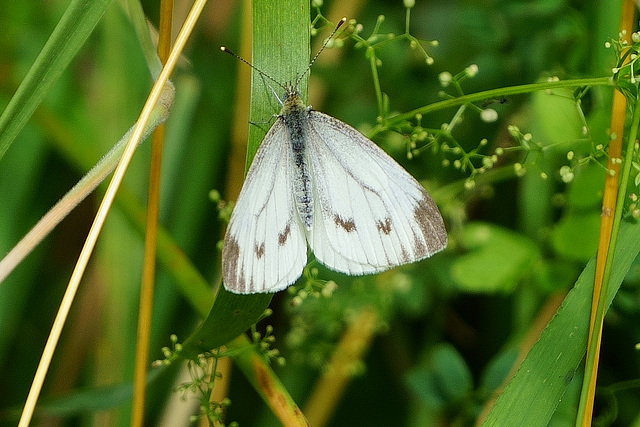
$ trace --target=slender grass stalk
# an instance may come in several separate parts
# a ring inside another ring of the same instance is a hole
[[[252,350],[251,343],[244,333],[228,343],[228,350],[238,350],[237,354],[233,359],[235,365],[242,371],[244,375],[278,419],[283,426],[290,427],[308,427],[309,425],[304,415],[285,387],[270,367],[264,360],[261,355]]]
[[[44,238],[81,202],[114,170],[125,149],[127,143],[130,139],[133,130],[133,126],[97,164],[48,211],[32,228],[0,261],[0,284]],[[148,124],[143,132],[140,142],[147,138],[152,131],[168,117],[174,94],[174,87],[170,82],[165,86],[161,101],[155,108]]]
[[[279,82],[293,81],[301,73],[305,72],[310,59],[309,10],[309,2],[298,0],[277,0],[273,1],[254,1],[252,5],[252,64]],[[229,348],[244,349],[234,361],[284,426],[302,426],[307,425],[306,419],[280,381],[260,356],[253,351],[246,352],[250,344],[245,336],[241,335],[228,344]],[[271,91],[258,73],[252,70],[250,120],[255,123],[261,123],[279,112],[279,107]],[[240,295],[231,294],[221,287],[211,313],[220,316],[220,310],[235,309],[233,305],[217,303],[228,300],[243,306],[267,304],[271,300],[272,294]],[[246,172],[265,133],[264,127],[250,126],[245,170]],[[307,92],[307,75],[301,80],[299,89],[304,99]],[[257,317],[241,327],[245,330],[259,319]],[[219,318],[226,323],[235,316],[231,311],[225,321],[224,315]]]
[[[379,315],[374,307],[366,307],[354,316],[353,322],[349,325],[337,344],[327,365],[315,386],[305,406],[304,411],[311,425],[318,427],[324,426],[328,423],[353,375],[352,374],[354,365],[362,360],[370,346],[375,334],[375,330]]]
[[[624,167],[621,178],[615,209],[612,214],[613,218],[610,241],[602,274],[602,283],[598,298],[594,298],[594,303],[597,302],[596,310],[591,319],[592,334],[590,334],[587,354],[586,369],[583,385],[577,425],[587,426],[591,425],[591,415],[595,393],[595,384],[604,317],[607,305],[605,296],[608,292],[611,272],[612,271],[616,245],[622,220],[626,191],[630,176],[634,147],[640,123],[640,97],[638,97],[634,106],[634,113],[628,138],[624,162]]]
[[[61,75],[93,30],[112,0],[73,0],[67,8],[63,16],[9,103],[0,116],[0,161],[42,100],[51,86]]]
[[[613,85],[612,81],[610,77],[597,77],[595,78],[589,78],[562,80],[510,86],[505,88],[487,90],[432,103],[416,109],[388,118],[384,123],[378,124],[367,133],[367,137],[371,138],[379,133],[405,121],[414,119],[416,115],[425,115],[433,112],[455,107],[469,103],[480,102],[484,100],[534,92],[542,90],[549,90],[561,88],[572,88],[584,86]]]
[[[155,83],[145,104],[120,161],[98,211],[65,293],[44,350],[20,419],[19,426],[28,426],[32,417],[39,394],[64,325],[87,264],[116,193],[139,141],[149,120],[155,105],[159,100],[170,75],[174,68],[190,34],[194,27],[206,1],[202,0],[196,2],[177,38],[170,56],[158,79]]]
[[[134,371],[133,396],[131,418],[131,426],[136,427],[144,425],[144,414],[150,340],[151,336],[151,320],[155,279],[157,239],[160,195],[160,182],[164,133],[164,125],[160,125],[154,132],[152,139],[151,163],[150,167],[144,247],[143,273],[142,273],[136,343],[136,354]],[[161,11],[159,27],[158,55],[162,64],[166,64],[170,52],[171,42],[171,28],[173,13],[173,0],[162,0],[161,5]]]
[[[593,408],[595,397],[596,383],[604,316],[606,309],[605,302],[618,232],[623,214],[623,204],[630,172],[633,149],[636,138],[640,104],[636,102],[630,135],[627,135],[628,140],[624,171],[621,184],[619,184],[620,163],[613,161],[622,157],[622,142],[626,113],[626,99],[621,92],[615,91],[613,96],[610,128],[612,137],[609,143],[607,169],[614,173],[605,175],[605,181],[594,285],[590,322],[590,332],[587,347],[587,355],[576,425],[586,427],[592,425]],[[632,0],[625,0],[622,5],[620,32],[629,34],[633,31],[636,5]]]

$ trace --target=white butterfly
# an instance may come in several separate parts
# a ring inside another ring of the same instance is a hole
[[[223,279],[226,290],[241,294],[279,291],[288,287],[300,277],[307,262],[307,243],[320,263],[333,270],[352,275],[375,273],[400,265],[424,259],[443,249],[447,243],[447,235],[442,218],[435,204],[421,185],[379,147],[353,128],[334,118],[305,106],[295,88],[287,86],[282,109],[258,149],[239,196],[225,236],[222,258]]]

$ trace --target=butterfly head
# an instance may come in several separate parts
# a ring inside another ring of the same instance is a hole
[[[297,88],[294,85],[290,84],[284,87],[285,91],[282,104],[282,109],[280,113],[281,115],[285,115],[294,111],[301,111],[307,108],[303,102],[301,98],[300,94]]]
[[[302,100],[298,89],[301,81],[310,71],[311,67],[341,26],[346,22],[346,18],[343,17],[338,23],[333,31],[325,41],[320,49],[313,58],[304,72],[298,76],[294,83],[284,85],[252,64],[248,61],[223,46],[221,48],[222,51],[230,54],[248,65],[260,75],[266,83],[267,80],[284,89],[284,94],[283,99],[279,98],[272,86],[267,83],[267,85],[282,106],[280,115],[285,115],[292,112],[311,109],[305,105]]]

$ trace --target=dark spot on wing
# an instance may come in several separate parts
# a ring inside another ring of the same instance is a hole
[[[244,274],[238,271],[238,263],[240,259],[240,248],[236,239],[227,234],[225,238],[223,249],[222,260],[223,276],[225,287],[236,292],[242,292],[246,286]]]
[[[412,258],[404,246],[401,246],[401,258],[403,263],[408,263],[412,261]]]
[[[349,233],[349,232],[356,231],[356,228],[355,223],[353,219],[348,219],[346,220],[342,218],[338,215],[336,214],[334,217],[334,221],[336,225],[338,225],[344,229],[345,231]]]
[[[254,251],[258,259],[261,259],[264,254],[265,245],[263,241],[260,245],[256,244],[254,248]]]
[[[421,241],[420,236],[416,236],[416,253],[420,256],[429,256],[443,249],[447,243],[447,233],[441,215],[434,202],[425,193],[425,197],[419,201],[414,210],[414,218],[418,224],[425,243],[426,243],[426,248],[422,243],[418,244]]]
[[[383,220],[378,220],[376,223],[377,229],[386,235],[390,234],[392,227],[391,228],[392,222],[390,218],[386,218]]]
[[[421,259],[430,256],[430,253],[426,245],[423,243],[425,239],[429,238],[425,235],[421,235],[414,231],[414,243],[415,259]]]
[[[291,231],[290,228],[290,223],[287,223],[286,227],[285,227],[284,231],[278,234],[278,245],[283,246],[286,242],[289,236]]]

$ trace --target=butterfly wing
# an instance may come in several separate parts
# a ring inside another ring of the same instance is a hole
[[[262,292],[275,292],[286,288],[300,276],[307,260],[307,245],[303,229],[296,211],[292,193],[291,174],[291,152],[288,134],[281,119],[278,118],[263,140],[250,167],[230,220],[224,241],[222,257],[223,281],[226,289],[232,292],[243,294]]]
[[[309,244],[317,259],[331,269],[349,274],[363,274],[383,271],[392,267],[426,258],[443,249],[447,243],[447,237],[442,218],[435,204],[420,184],[386,153],[356,130],[331,116],[315,111],[309,111],[309,155],[312,171],[315,205],[313,228],[306,234]]]

